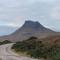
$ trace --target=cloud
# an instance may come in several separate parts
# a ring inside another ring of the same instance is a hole
[[[52,24],[48,21],[52,21],[53,20],[54,22],[54,18],[56,22],[56,18],[58,21],[60,18],[60,1],[58,0],[1,0],[0,3],[0,20],[1,24],[0,25],[2,25],[11,26],[16,27],[14,26],[19,27],[24,23],[24,21],[28,19],[28,20],[32,19],[33,20],[37,20],[46,24],[43,25],[46,25],[47,23],[45,21],[49,22],[48,25],[50,28],[50,24],[49,26],[50,23],[52,26],[53,22]],[[56,23],[56,25],[57,25],[57,24]]]
[[[60,0],[56,0],[56,1],[51,9],[50,14],[52,18],[56,20],[60,20]]]
[[[60,20],[60,5],[58,8],[58,6],[54,8],[53,9],[51,15],[54,19]]]

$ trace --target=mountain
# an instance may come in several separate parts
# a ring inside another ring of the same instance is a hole
[[[32,21],[25,21],[25,22],[21,28],[20,28],[10,35],[6,36],[0,37],[0,40],[5,40],[18,41],[24,40],[28,38],[28,37],[35,36],[40,38],[48,36],[48,34],[52,34],[55,33],[55,32],[47,28],[46,28],[37,21],[36,22]]]
[[[40,33],[44,33],[51,32],[55,32],[51,30],[47,28],[46,28],[37,21],[38,22],[30,21],[25,21],[25,22],[22,27],[17,30],[16,31],[14,34],[17,34],[15,33],[19,34],[20,33],[27,34],[30,35],[28,34]]]

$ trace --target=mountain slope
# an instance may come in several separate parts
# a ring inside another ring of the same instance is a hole
[[[39,33],[44,33],[51,32],[55,32],[51,30],[47,28],[46,28],[38,22],[29,21],[25,21],[24,25],[20,28],[14,33],[12,34],[16,34],[17,32],[17,34],[22,33],[26,34],[24,33],[28,34]]]
[[[54,34],[55,32],[47,28],[46,28],[38,22],[30,21],[25,21],[24,25],[20,28],[10,35],[2,37],[0,37],[0,40],[8,40],[6,39],[13,41],[19,41],[24,40],[32,36],[35,36],[41,38],[48,36],[50,34]]]

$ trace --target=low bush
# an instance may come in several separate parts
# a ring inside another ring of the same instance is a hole
[[[7,40],[0,42],[0,45],[11,43],[11,41]]]
[[[30,55],[32,57],[40,59],[41,58],[47,59],[50,58],[52,60],[60,60],[60,47],[59,46],[55,44],[46,46],[44,42],[43,44],[43,42],[36,39],[30,39],[32,40],[29,39],[21,42],[18,42],[12,46],[12,50],[13,49],[17,52],[27,52],[26,55]]]

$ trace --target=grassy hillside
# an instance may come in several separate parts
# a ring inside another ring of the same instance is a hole
[[[53,38],[49,37],[49,38],[47,38],[44,40],[44,39],[41,39],[41,40],[35,37],[32,37],[30,38],[21,42],[17,42],[16,44],[13,45],[12,49],[14,49],[16,52],[22,52],[23,53],[23,52],[25,53],[26,52],[26,55],[29,55],[31,57],[37,58],[40,59],[40,58],[44,58],[44,59],[49,60],[50,59],[50,60],[60,60],[60,45],[58,44],[59,42],[57,43],[57,40],[53,40],[54,38],[56,39],[56,36],[55,37],[52,37]],[[52,40],[50,40],[51,38]],[[58,40],[59,40],[59,39]]]

